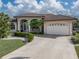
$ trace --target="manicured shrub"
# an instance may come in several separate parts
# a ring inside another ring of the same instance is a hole
[[[76,35],[77,32],[75,31],[73,31],[73,35]]]
[[[28,42],[30,42],[34,39],[34,35],[31,33],[27,33]]]
[[[14,36],[21,37],[26,37],[26,34],[28,33],[24,32],[16,32],[15,31]]]
[[[43,32],[30,32],[33,34],[43,34]]]
[[[16,32],[15,31],[14,36],[20,37],[24,37],[25,39],[25,43],[26,41],[31,42],[33,40],[34,36],[32,33],[20,32]]]
[[[71,39],[74,44],[79,44],[79,33],[76,33]]]

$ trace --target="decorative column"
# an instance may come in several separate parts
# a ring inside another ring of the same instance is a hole
[[[20,24],[21,26],[20,22],[21,23],[20,21],[22,21],[18,19],[17,24],[18,22],[18,30],[20,33],[21,29],[20,31]]]
[[[31,31],[30,28],[31,30],[30,24],[30,20],[28,20],[28,29],[29,33]]]
[[[15,22],[14,23],[15,27],[14,31],[16,32],[17,28],[17,26]]]
[[[70,35],[72,35],[73,29],[73,27],[71,26],[73,26],[71,22],[70,27]]]

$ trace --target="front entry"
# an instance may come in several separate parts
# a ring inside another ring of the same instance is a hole
[[[28,25],[26,20],[22,20],[21,23],[21,32],[28,32]]]

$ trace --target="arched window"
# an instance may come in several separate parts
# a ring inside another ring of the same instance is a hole
[[[15,23],[11,23],[11,29],[14,30],[15,30]]]

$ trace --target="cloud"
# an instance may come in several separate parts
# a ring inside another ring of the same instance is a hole
[[[0,6],[1,8],[3,4],[1,0],[0,1]]]
[[[43,2],[43,8],[39,11],[42,13],[47,13],[60,14],[64,15],[68,14],[69,11],[64,8],[64,7],[59,1],[55,0],[43,0],[44,4]]]
[[[63,4],[67,5],[70,3],[66,2]]]
[[[17,13],[18,8],[15,6],[13,6],[10,2],[6,5],[4,6],[7,7],[7,13],[12,14],[10,15],[15,15],[16,11]]]
[[[42,0],[38,3],[36,0],[16,0],[14,1],[15,5],[14,5],[10,2],[8,2],[7,6],[6,4],[7,11],[9,14],[14,15],[18,15],[24,13],[30,12],[43,13],[48,13],[59,14],[63,14],[64,15],[69,14],[70,16],[70,11],[65,9],[64,7],[59,1],[55,0]],[[67,4],[67,3],[66,2],[66,4]]]
[[[79,0],[75,1],[77,2],[73,2],[74,6],[73,4],[72,9],[79,9]]]
[[[23,4],[25,6],[29,6],[29,5],[36,8],[37,9],[39,9],[43,7],[39,4],[38,4],[36,0],[15,0],[15,3],[18,4]]]
[[[55,0],[51,0],[47,1],[48,3],[48,5],[51,5],[49,6],[54,8],[63,10],[65,8],[63,6],[59,1]]]
[[[75,1],[77,2],[73,2],[73,6],[71,8],[71,12],[73,16],[79,16],[79,0]]]
[[[20,10],[24,7],[23,4],[18,4],[20,5],[15,6],[10,2],[9,1],[7,5],[4,6],[8,9],[6,11],[9,15],[13,15],[11,16],[15,15],[20,12]]]
[[[17,5],[14,5],[10,2],[8,2],[7,7],[6,5],[7,11],[9,14],[14,13],[11,15],[18,15],[22,13],[31,12],[40,12],[38,11],[42,9],[42,6],[43,2],[39,2],[41,3],[39,5],[36,0],[16,0],[13,2]]]

